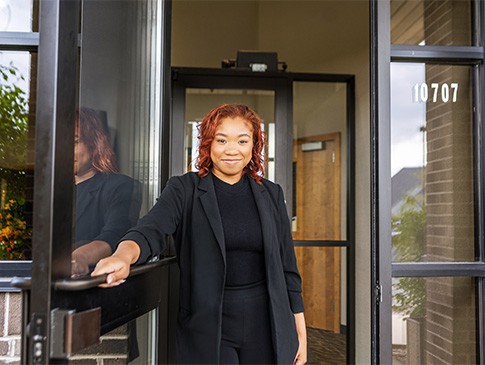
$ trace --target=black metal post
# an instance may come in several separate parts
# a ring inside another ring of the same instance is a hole
[[[70,261],[72,234],[74,122],[78,84],[78,44],[80,0],[47,0],[40,3],[37,107],[36,116],[36,135],[34,205],[32,284],[29,322],[28,357],[27,364],[53,364],[57,361],[50,358],[50,318],[52,290],[51,285],[53,280],[70,276]]]

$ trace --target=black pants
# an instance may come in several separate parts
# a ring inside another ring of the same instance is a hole
[[[225,288],[224,297],[222,319],[222,338],[220,352],[220,364],[274,364],[274,353],[271,332],[268,295],[265,282],[245,287],[231,288]]]

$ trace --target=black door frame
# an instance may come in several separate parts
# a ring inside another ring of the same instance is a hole
[[[171,174],[177,175],[183,172],[183,157],[179,147],[184,145],[184,128],[185,92],[186,88],[273,90],[275,94],[275,119],[278,125],[276,133],[276,165],[286,166],[286,171],[276,171],[275,179],[283,188],[287,201],[292,201],[292,126],[293,82],[297,81],[314,82],[340,82],[346,84],[347,92],[347,223],[347,239],[338,241],[295,241],[295,246],[342,247],[347,247],[347,314],[346,353],[347,363],[351,364],[355,363],[355,161],[355,84],[354,75],[278,72],[266,72],[262,73],[239,70],[182,67],[172,69],[172,103],[171,134]],[[288,204],[288,212],[291,216],[291,204]]]
[[[64,333],[63,318],[56,322],[59,318],[55,311],[68,315],[68,311],[79,313],[94,308],[102,308],[100,320],[100,335],[105,333],[155,308],[159,308],[159,320],[167,331],[160,331],[157,360],[168,363],[173,351],[173,333],[168,323],[176,312],[169,295],[170,271],[175,259],[171,257],[133,269],[127,282],[118,288],[102,289],[97,287],[106,277],[71,279],[71,246],[73,231],[72,224],[64,224],[73,220],[74,193],[73,180],[74,153],[65,153],[74,150],[74,126],[79,84],[79,30],[82,0],[51,0],[39,2],[38,88],[36,104],[36,126],[35,177],[33,214],[33,256],[31,278],[13,278],[12,285],[23,289],[22,339],[21,364],[67,364],[68,354],[63,352]],[[170,113],[170,78],[171,0],[160,0],[162,57],[161,62],[161,108],[162,120],[168,121]],[[162,171],[162,185],[167,179],[168,154],[163,154],[163,149],[167,149],[168,143],[164,143],[160,152]],[[168,122],[161,126],[161,141],[168,141]]]
[[[391,43],[391,9],[390,0],[370,0],[371,96],[371,264],[371,360],[373,364],[392,363],[392,277],[444,277],[465,276],[477,279],[477,361],[481,364],[485,363],[485,307],[484,303],[485,283],[485,226],[483,220],[485,196],[484,182],[485,160],[485,146],[483,142],[485,107],[483,96],[485,89],[485,4],[481,1],[471,1],[473,29],[473,46],[395,45]],[[466,65],[473,66],[472,87],[474,112],[473,116],[475,223],[476,262],[422,262],[392,263],[391,218],[390,119],[390,62],[413,62]]]

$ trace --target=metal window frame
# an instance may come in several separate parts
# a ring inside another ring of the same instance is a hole
[[[371,360],[372,364],[385,363],[392,363],[392,343],[391,313],[391,247],[390,240],[391,236],[390,155],[390,126],[388,122],[390,117],[390,1],[370,0],[370,105],[371,171],[371,212],[370,216],[371,236]]]
[[[41,350],[37,357],[31,350],[27,356],[28,363],[47,363],[51,361],[49,351],[51,339],[50,323],[50,314],[52,302],[52,283],[57,279],[70,276],[70,256],[72,237],[72,228],[70,224],[58,225],[54,222],[71,222],[73,215],[72,208],[66,211],[65,206],[70,207],[73,203],[72,177],[73,173],[73,156],[64,152],[74,149],[74,115],[77,103],[78,73],[77,67],[78,63],[77,56],[78,50],[77,39],[80,11],[80,1],[65,1],[58,0],[41,2],[39,19],[40,41],[38,56],[38,85],[36,117],[36,159],[34,197],[34,221],[38,223],[33,228],[33,246],[32,283],[31,296],[37,299],[31,301],[29,318],[39,325],[30,325],[29,348],[36,335],[45,336],[36,342]],[[60,227],[54,233],[52,227]],[[73,138],[65,138],[71,134]]]
[[[375,364],[392,362],[391,315],[392,294],[391,277],[450,277],[463,276],[476,278],[478,282],[477,303],[477,325],[478,329],[477,348],[477,362],[485,363],[485,322],[484,307],[485,279],[484,208],[485,194],[484,190],[485,154],[485,146],[483,142],[483,117],[485,113],[485,107],[482,100],[485,89],[484,50],[483,45],[485,38],[485,4],[480,1],[474,1],[472,7],[474,19],[473,26],[473,43],[479,45],[466,47],[395,45],[390,45],[390,1],[370,0],[371,16],[371,181],[371,237],[372,281],[374,288],[371,293],[372,301],[371,334],[371,361]],[[390,198],[385,190],[390,191],[390,122],[390,104],[389,95],[390,75],[389,70],[391,62],[416,62],[440,64],[467,65],[475,67],[472,75],[473,89],[474,157],[475,237],[477,257],[475,262],[409,262],[391,263],[390,206]]]
[[[467,64],[480,62],[484,57],[484,52],[483,47],[473,46],[468,47],[462,46],[436,46],[398,45],[393,44],[391,47],[391,58],[392,62],[422,62],[431,63],[435,62],[440,63]]]
[[[170,126],[172,93],[171,80],[171,40],[172,18],[172,0],[162,0],[159,12],[161,27],[161,47],[162,51],[161,62],[161,71],[162,79],[160,83],[162,97],[161,114],[160,139],[161,145],[159,158],[160,164],[160,187],[165,186],[170,176],[170,143],[171,133]],[[174,335],[176,331],[177,321],[178,302],[179,292],[179,274],[177,265],[171,265],[167,271],[167,300],[161,302],[158,308],[158,329],[167,329],[166,331],[158,330],[156,361],[158,363],[175,363],[175,355],[176,339]],[[170,249],[169,254],[176,255],[173,245]]]
[[[39,32],[0,32],[0,50],[21,51],[36,51],[39,45]]]
[[[39,44],[39,32],[8,32],[4,31],[0,33],[0,51],[27,52],[37,52]],[[21,261],[0,261],[0,292],[16,292],[21,291],[11,285],[11,278],[16,277],[30,277],[32,268],[32,260],[23,260]]]

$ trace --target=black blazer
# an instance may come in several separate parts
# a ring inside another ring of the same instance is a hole
[[[190,173],[180,176],[171,178],[157,202],[148,214],[140,220],[139,224],[130,230],[123,238],[136,241],[142,250],[139,262],[144,262],[157,255],[165,249],[165,237],[173,234],[180,270],[180,295],[177,331],[177,362],[184,364],[193,363],[217,364],[219,360],[221,333],[222,299],[225,280],[225,253],[223,229],[211,174],[201,179],[196,173]],[[250,178],[252,189],[261,220],[272,326],[273,342],[277,363],[292,364],[298,348],[298,341],[293,312],[302,312],[301,281],[297,268],[289,221],[281,187],[266,180],[260,185]]]
[[[128,229],[135,225],[138,220],[141,202],[139,195],[139,183],[126,175],[113,173],[97,173],[91,178],[76,185],[76,239],[75,246],[76,248],[94,240],[102,240],[111,245],[113,252],[119,240]]]

